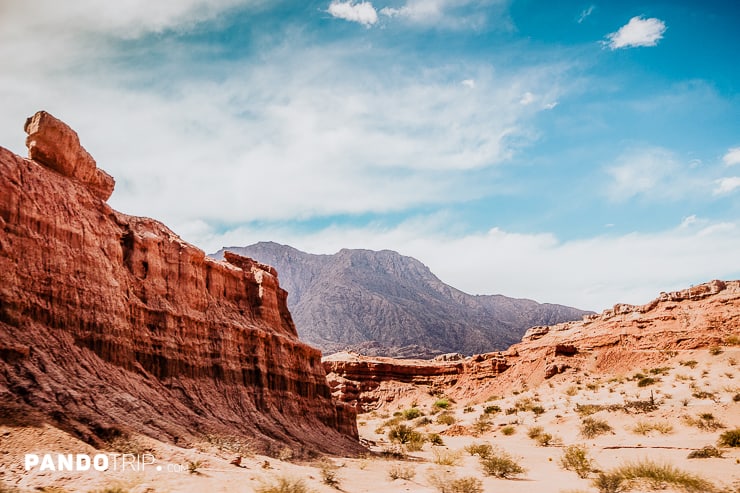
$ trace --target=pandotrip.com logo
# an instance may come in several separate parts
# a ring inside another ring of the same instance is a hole
[[[158,461],[154,455],[149,453],[137,454],[114,453],[89,455],[89,454],[30,454],[25,454],[24,461],[25,470],[29,472],[62,471],[80,472],[93,471],[104,472],[108,471],[117,472],[141,472],[150,471],[178,473],[187,471],[188,466],[174,463],[165,463]]]

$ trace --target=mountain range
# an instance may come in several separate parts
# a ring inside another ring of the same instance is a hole
[[[220,260],[226,251],[253,258],[277,269],[281,286],[289,292],[288,305],[302,340],[321,349],[326,354],[344,350],[354,350],[364,354],[412,358],[426,358],[445,353],[457,352],[467,355],[505,349],[518,341],[529,327],[554,324],[579,319],[590,312],[565,306],[512,298],[501,295],[470,295],[445,284],[417,259],[388,250],[376,251],[357,249],[343,249],[334,255],[321,255],[306,253],[289,246],[271,242],[261,242],[249,246],[224,248],[211,256]]]

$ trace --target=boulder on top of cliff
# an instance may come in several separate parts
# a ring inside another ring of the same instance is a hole
[[[108,199],[112,193],[115,185],[114,179],[104,171],[98,168],[94,159],[82,146],[76,132],[63,122],[45,111],[40,111],[27,119],[24,128],[28,135],[26,142],[30,159],[56,171],[65,176],[76,179],[85,184],[93,193],[97,197],[104,201]]]

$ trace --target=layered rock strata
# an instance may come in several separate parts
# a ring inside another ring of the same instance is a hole
[[[600,314],[586,316],[580,321],[564,323],[548,327],[534,327],[528,330],[521,342],[504,351],[473,356],[462,361],[395,360],[388,358],[373,358],[347,353],[340,353],[324,358],[324,365],[335,396],[363,411],[370,410],[422,389],[431,392],[442,392],[449,396],[463,399],[484,398],[490,394],[533,386],[558,374],[586,370],[597,373],[620,373],[661,361],[682,351],[721,345],[732,336],[740,337],[740,281],[723,281],[715,280],[689,289],[663,294],[646,305],[618,304]]]
[[[60,121],[41,111],[27,122],[30,159],[24,159],[0,147],[0,420],[22,424],[30,416],[56,425],[98,446],[112,430],[139,433],[184,445],[212,436],[241,437],[251,442],[257,451],[289,446],[297,452],[353,453],[359,450],[354,411],[332,399],[318,350],[299,341],[274,269],[234,254],[222,262],[211,259],[155,220],[121,214],[105,204],[114,184],[80,145],[76,134]]]

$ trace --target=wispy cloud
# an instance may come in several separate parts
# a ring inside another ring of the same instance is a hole
[[[398,18],[419,26],[438,27],[453,29],[477,29],[486,24],[490,16],[494,16],[501,27],[508,28],[510,23],[508,17],[504,14],[503,7],[508,4],[508,0],[406,0],[402,5],[394,7],[388,6],[380,9],[380,14],[390,18]]]
[[[563,303],[588,309],[601,310],[619,302],[639,304],[648,302],[662,292],[715,278],[739,277],[740,271],[737,267],[737,252],[740,247],[740,224],[711,221],[695,217],[675,227],[652,233],[631,233],[620,235],[603,235],[564,242],[550,232],[523,234],[496,228],[485,231],[469,233],[450,232],[447,226],[453,218],[439,216],[413,219],[391,228],[375,225],[353,228],[333,226],[310,234],[301,234],[289,229],[244,228],[212,236],[204,242],[213,246],[213,251],[222,246],[243,245],[267,239],[283,242],[314,253],[333,253],[343,248],[393,249],[421,260],[444,281],[469,293],[482,294],[502,293],[510,296],[527,297],[543,302]]]
[[[611,33],[606,36],[607,40],[603,43],[613,50],[624,48],[656,46],[659,40],[663,38],[663,35],[667,28],[665,23],[661,20],[656,18],[645,18],[641,16],[637,16],[630,19],[628,23],[615,32]]]
[[[734,191],[740,187],[740,177],[725,177],[716,181],[717,186],[714,191],[714,194],[718,195],[722,195],[730,193]]]
[[[736,147],[734,148],[730,148],[727,153],[723,157],[723,161],[725,165],[730,166],[740,164],[740,147]]]
[[[378,17],[377,12],[371,2],[364,1],[356,4],[352,1],[342,2],[335,0],[329,5],[328,12],[334,17],[361,24],[368,27],[374,24],[378,21]]]
[[[673,153],[665,149],[657,147],[649,147],[628,150],[616,159],[616,163],[605,170],[612,179],[608,185],[608,192],[611,198],[618,201],[626,200],[639,195],[650,195],[663,197],[667,195],[682,194],[685,188],[684,176],[681,172],[681,166]]]
[[[595,5],[590,5],[588,8],[582,11],[577,21],[580,24],[584,22],[586,18],[590,16],[593,12],[595,9]]]

